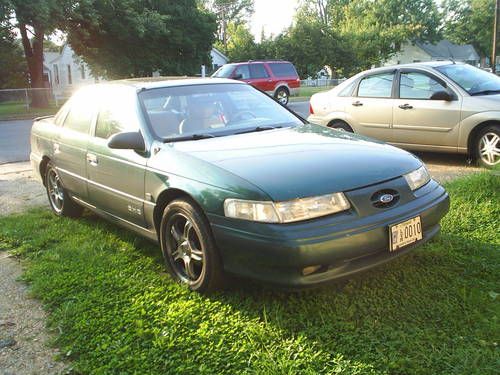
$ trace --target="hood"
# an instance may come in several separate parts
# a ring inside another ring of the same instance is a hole
[[[418,168],[421,164],[419,159],[405,151],[368,138],[334,130],[316,125],[309,124],[293,128],[287,128],[193,141],[173,143],[175,150],[210,163],[244,179],[259,188],[276,201],[281,201],[342,191],[346,191],[394,178]]]

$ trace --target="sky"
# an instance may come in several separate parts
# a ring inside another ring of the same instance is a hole
[[[266,36],[272,34],[277,35],[284,29],[291,25],[296,8],[298,4],[298,0],[254,0],[254,9],[255,11],[250,21],[250,28],[257,41],[260,41],[261,32],[263,27]]]

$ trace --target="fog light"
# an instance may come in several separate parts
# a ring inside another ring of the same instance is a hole
[[[303,268],[302,272],[303,276],[307,276],[312,274],[317,271],[317,270],[321,268],[321,265],[313,265],[315,266],[310,266]]]

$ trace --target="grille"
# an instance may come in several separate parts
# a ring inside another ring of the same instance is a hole
[[[386,189],[375,192],[370,199],[374,207],[383,209],[384,208],[389,208],[395,205],[399,200],[400,196],[398,192],[392,189]],[[381,197],[385,195],[390,195],[394,198],[389,202],[382,202]]]

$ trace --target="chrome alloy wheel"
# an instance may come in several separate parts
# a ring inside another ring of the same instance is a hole
[[[481,138],[479,142],[479,155],[481,159],[484,163],[488,165],[493,166],[499,163],[500,159],[500,136],[493,132],[486,132]]]
[[[64,201],[64,190],[61,183],[60,179],[56,171],[52,168],[48,173],[47,178],[47,187],[49,195],[50,202],[53,208],[57,213],[61,213],[63,209]]]
[[[276,98],[281,104],[286,105],[288,102],[288,94],[286,90],[282,89],[280,89],[277,94],[276,97]]]
[[[181,213],[177,213],[170,218],[166,230],[171,234],[166,236],[167,240],[167,249],[172,267],[177,276],[184,282],[191,284],[197,282],[202,275],[205,261],[205,257],[199,235],[196,229],[191,222],[188,217]]]

